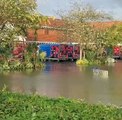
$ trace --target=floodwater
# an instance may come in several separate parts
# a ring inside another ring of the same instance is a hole
[[[83,99],[89,103],[97,103],[101,102],[107,104],[109,104],[122,105],[122,61],[118,61],[115,65],[105,66],[98,66],[96,67],[92,66],[86,67],[88,66],[80,67],[76,66],[75,62],[47,62],[44,70],[36,71],[29,71],[29,70],[25,72],[14,72],[8,73],[10,72],[4,72],[0,74],[0,89],[2,89],[5,85],[9,91],[16,92],[25,93],[27,94],[36,93],[43,96],[54,97],[64,97],[76,99]],[[103,71],[108,71],[104,73],[106,74],[94,74],[93,70],[97,71],[97,69],[95,68],[97,68]]]

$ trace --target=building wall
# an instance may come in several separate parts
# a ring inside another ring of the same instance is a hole
[[[46,29],[41,29],[37,30],[37,37],[35,34],[35,30],[29,29],[28,32],[28,40],[30,41],[34,41],[49,42],[59,42],[60,36],[62,32],[58,30]]]
[[[59,19],[54,19],[56,20],[49,19],[50,22],[46,24],[43,25],[48,27],[46,28],[45,28],[37,30],[37,36],[35,36],[35,30],[29,29],[28,32],[28,40],[30,41],[34,41],[38,40],[36,41],[49,42],[59,42],[63,40],[64,38],[66,41],[67,37],[62,33],[64,32],[58,29],[62,28],[63,25],[64,27],[64,23],[63,21]],[[122,22],[116,21],[111,21],[107,22],[93,22],[89,23],[92,24],[90,25],[96,28],[101,29],[112,27],[114,25],[120,24],[121,23],[122,25]]]

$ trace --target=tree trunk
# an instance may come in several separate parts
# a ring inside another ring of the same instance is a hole
[[[34,42],[35,41],[37,41],[37,37],[38,33],[37,35],[37,29],[35,29],[35,34],[34,32],[35,38]]]
[[[83,54],[83,59],[85,59],[86,54],[84,49]]]
[[[80,61],[83,57],[82,53],[83,51],[83,50],[81,46],[80,47]]]

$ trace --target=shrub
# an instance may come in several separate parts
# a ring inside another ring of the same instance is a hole
[[[10,70],[10,66],[9,66],[8,62],[5,61],[3,65],[2,64],[2,69],[5,70]]]
[[[45,61],[46,56],[46,52],[41,52],[39,55],[39,57],[42,62]]]
[[[83,60],[77,60],[76,63],[78,65],[88,65],[89,63],[90,62],[86,59],[81,59]]]
[[[116,106],[108,106],[100,104],[99,105],[95,105],[87,104],[86,102],[78,100],[73,100],[62,98],[54,99],[52,98],[42,97],[35,95],[24,95],[13,93],[11,93],[3,91],[4,92],[0,92],[0,119],[3,120],[122,120],[122,108],[120,108]]]

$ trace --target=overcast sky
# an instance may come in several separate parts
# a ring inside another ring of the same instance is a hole
[[[95,8],[99,10],[105,11],[109,13],[117,20],[122,20],[122,0],[82,0],[83,3],[88,3],[90,4]],[[37,0],[38,8],[37,8],[39,12],[40,12],[45,15],[52,16],[56,16],[56,11],[62,9],[62,10],[66,10],[69,9],[71,1],[72,0]]]

